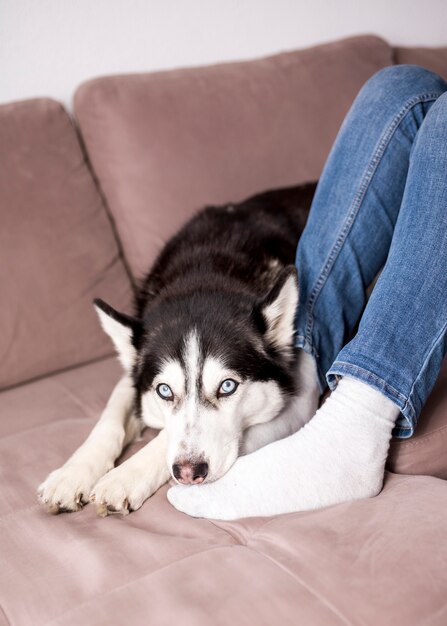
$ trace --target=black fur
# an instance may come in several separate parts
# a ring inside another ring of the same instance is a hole
[[[138,397],[149,388],[160,366],[161,359],[172,357],[181,361],[184,339],[192,328],[196,328],[201,341],[202,359],[208,354],[224,357],[228,366],[238,372],[242,378],[251,378],[257,380],[277,380],[286,394],[294,393],[291,359],[265,341],[266,324],[262,314],[263,307],[274,299],[294,262],[297,243],[304,227],[316,184],[308,184],[259,194],[240,203],[216,207],[208,207],[201,211],[167,243],[137,292],[135,317],[123,316],[101,301],[95,301],[105,312],[132,329],[134,344],[140,354],[134,372]]]

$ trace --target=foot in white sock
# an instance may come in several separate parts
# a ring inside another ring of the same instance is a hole
[[[174,507],[192,516],[227,520],[241,517],[264,516],[314,509],[346,501],[377,495],[382,487],[384,468],[393,426],[400,411],[395,404],[370,386],[357,380],[345,377],[339,383],[336,389],[307,425],[294,435],[271,444],[245,457],[240,457],[228,472],[216,482],[197,486],[175,486],[168,491],[168,499]]]

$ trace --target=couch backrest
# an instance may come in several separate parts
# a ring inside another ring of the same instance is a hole
[[[90,301],[97,296],[122,304],[131,300],[130,283],[119,255],[118,247],[102,200],[89,171],[74,128],[67,114],[60,104],[44,98],[0,106],[0,389],[26,380],[112,353],[111,343],[100,328]]]
[[[396,47],[393,51],[393,59],[396,64],[412,64],[419,65],[437,73],[447,81],[447,47],[432,48],[416,47]]]
[[[116,223],[129,264],[137,278],[144,273],[163,244],[194,211],[205,204],[239,200],[258,191],[313,180],[318,177],[341,122],[360,87],[375,72],[392,62],[392,51],[386,42],[374,36],[364,36],[253,61],[157,73],[97,78],[81,86],[75,96],[75,110],[93,167]]]

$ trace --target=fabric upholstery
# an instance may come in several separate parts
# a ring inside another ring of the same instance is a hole
[[[360,87],[374,73],[391,62],[391,48],[381,39],[372,36],[356,38],[254,61],[158,73],[98,78],[81,86],[75,95],[75,110],[94,169],[115,221],[128,260],[135,277],[141,277],[163,244],[195,210],[206,204],[240,200],[258,191],[314,180],[318,177],[341,122]]]
[[[88,169],[73,125],[60,103],[45,99],[38,99],[0,106],[0,249],[1,253],[0,274],[0,389],[39,376],[112,353],[110,342],[101,330],[91,304],[93,297],[115,298],[123,302],[130,302],[130,283],[119,255],[118,247],[101,198]]]
[[[447,47],[440,48],[406,47],[398,47],[394,49],[394,62],[398,64],[413,64],[422,66],[437,73],[447,81]]]
[[[403,474],[421,474],[439,477],[447,480],[447,358],[445,358],[441,372],[433,390],[421,413],[417,427],[413,436],[409,439],[392,439],[388,458],[387,467],[393,472]]]
[[[35,501],[35,488],[48,471],[60,465],[85,437],[100,412],[121,371],[116,359],[108,359],[0,393],[0,490],[2,498],[0,545],[0,623],[18,626],[85,626],[114,625],[169,626],[178,622],[186,626],[268,625],[275,623],[286,625],[328,626],[345,624],[412,626],[444,626],[446,618],[447,558],[447,525],[440,522],[440,506],[447,498],[447,482],[435,478],[388,475],[384,491],[376,498],[331,507],[318,511],[221,523],[194,519],[174,510],[166,499],[167,486],[160,489],[140,510],[126,517],[97,518],[91,505],[77,513],[49,517]]]

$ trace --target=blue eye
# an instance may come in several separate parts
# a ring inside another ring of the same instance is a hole
[[[163,383],[158,385],[156,389],[157,393],[162,399],[167,400],[173,400],[174,395],[170,387],[166,384]]]
[[[218,396],[228,396],[234,393],[238,387],[238,383],[232,379],[225,379],[221,384],[218,391]]]

